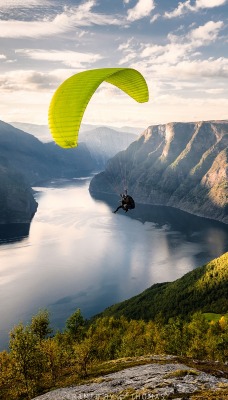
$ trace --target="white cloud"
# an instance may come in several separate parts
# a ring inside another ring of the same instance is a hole
[[[196,0],[195,4],[193,5],[191,4],[191,0],[186,0],[188,1],[178,3],[178,7],[172,11],[170,12],[166,12],[164,15],[165,18],[173,18],[181,16],[185,14],[190,11],[195,12],[196,12],[201,9],[210,8],[212,8],[223,5],[228,1],[226,0]]]
[[[224,78],[228,78],[228,58],[219,58],[217,59],[202,60],[198,60],[188,61],[189,60],[182,61],[175,65],[171,65],[167,63],[157,66],[151,64],[150,70],[155,74],[161,78],[167,78],[171,80],[176,79],[177,82],[183,80],[191,81],[192,78],[200,78],[200,80],[197,80],[197,86],[200,86],[202,83],[202,79],[213,78],[216,80],[218,78],[222,79]]]
[[[149,44],[143,44],[139,53],[141,58],[145,60],[148,64],[160,64],[167,63],[170,65],[174,65],[177,63],[186,59],[187,60],[193,56],[199,56],[199,52],[195,52],[199,47],[208,45],[213,42],[217,39],[220,31],[224,25],[222,21],[214,22],[210,21],[205,24],[194,29],[193,29],[185,36],[170,34],[167,36],[169,43],[163,45]],[[130,50],[128,47],[128,53]]]
[[[190,1],[191,0],[188,0],[184,3],[179,3],[177,8],[170,12],[165,12],[164,17],[167,18],[173,18],[178,17],[184,14],[189,11],[189,10],[194,11],[194,7],[191,6]]]
[[[121,25],[122,23],[121,18],[104,14],[93,12],[92,9],[96,3],[94,0],[90,0],[72,8],[65,7],[63,12],[51,19],[47,17],[41,20],[33,21],[24,21],[12,19],[10,20],[0,20],[0,37],[9,38],[35,38],[47,36],[51,36],[62,33],[71,31],[72,30],[81,27],[96,25]]]
[[[2,54],[0,54],[0,59],[6,59],[6,56]]]
[[[204,8],[212,8],[223,5],[228,1],[226,0],[196,0],[196,7],[197,9]]]
[[[224,25],[222,21],[214,22],[210,21],[203,25],[195,28],[194,28],[188,33],[184,35],[176,35],[171,33],[167,35],[167,42],[163,44],[140,43],[132,38],[118,46],[118,51],[122,52],[122,56],[118,63],[121,65],[130,62],[138,63],[140,59],[145,65],[146,70],[151,64],[163,64],[174,65],[184,60],[188,60],[202,56],[198,49],[203,46],[207,46],[214,42],[219,37],[219,33]]]
[[[38,72],[34,70],[14,70],[9,72],[1,74],[0,77],[0,87],[2,91],[12,92],[23,91],[28,91],[45,89],[51,87],[51,85],[57,82],[57,78],[51,76],[51,74]]]
[[[63,19],[61,24],[58,24],[58,19],[54,19],[53,21],[24,21],[10,20],[6,21],[0,20],[0,37],[5,38],[36,38],[46,36],[51,36],[71,29],[66,18],[64,23]]]
[[[158,13],[156,14],[151,18],[150,22],[152,22],[152,23],[156,21],[157,19],[161,17],[161,14]]]
[[[133,42],[133,38],[131,38],[127,40],[128,41],[119,45],[118,50],[123,51],[121,50],[125,51],[129,51],[127,50],[131,49],[131,43]]]
[[[64,64],[73,68],[81,68],[85,67],[85,64],[91,64],[101,59],[102,57],[101,55],[93,53],[85,53],[70,51],[62,51],[48,50],[50,51],[42,50],[34,50],[20,49],[15,52],[35,60],[41,60],[55,62],[60,62]]]
[[[225,24],[221,21],[216,22],[212,21],[208,21],[205,25],[200,26],[190,32],[189,37],[195,47],[198,47],[214,41],[216,40],[220,31],[224,25]]]
[[[148,16],[149,16],[151,12],[155,7],[154,0],[138,0],[137,4],[132,8],[128,10],[127,14],[127,20],[132,22]]]
[[[47,0],[0,0],[0,6],[1,10],[4,10],[9,9],[22,7],[27,8],[37,6],[48,6],[46,5],[51,3]]]

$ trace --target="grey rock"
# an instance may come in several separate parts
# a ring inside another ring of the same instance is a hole
[[[111,399],[111,395],[118,395],[120,399],[122,390],[136,390],[132,395],[132,399],[138,399],[141,390],[144,394],[142,398],[149,399],[165,399],[165,395],[180,394],[179,399],[188,399],[187,395],[197,391],[201,391],[206,388],[214,390],[218,389],[221,384],[228,387],[228,380],[224,378],[218,378],[200,371],[194,370],[184,364],[174,363],[161,364],[154,362],[149,364],[133,367],[114,373],[102,376],[102,381],[58,389],[37,397],[33,400],[68,400],[91,399]]]

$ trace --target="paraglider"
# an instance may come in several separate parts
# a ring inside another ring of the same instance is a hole
[[[78,134],[83,116],[86,108],[92,96],[96,90],[103,81],[110,83],[114,85],[123,91],[139,103],[147,102],[149,97],[148,88],[145,79],[137,70],[129,68],[103,68],[101,69],[87,70],[74,75],[63,82],[57,89],[52,98],[49,109],[49,128],[55,141],[60,147],[67,148],[76,147],[78,142]]]
[[[129,208],[130,210],[135,208],[135,204],[134,200],[131,196],[127,194],[127,190],[126,189],[124,194],[120,194],[121,198],[121,205],[117,207],[115,211],[112,212],[115,213],[120,209],[122,208],[125,212],[128,212]]]

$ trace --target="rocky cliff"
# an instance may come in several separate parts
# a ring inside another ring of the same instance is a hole
[[[21,174],[18,173],[14,170],[10,169],[5,166],[0,165],[0,183],[1,181],[0,190],[0,224],[4,224],[19,223],[27,224],[31,222],[31,220],[37,209],[37,204],[33,197],[32,191],[30,187],[26,182]]]
[[[91,183],[90,188],[91,192],[102,192],[119,193],[126,186],[137,202],[175,207],[195,214],[215,219],[228,223],[227,183],[228,133],[228,121],[209,121],[208,122],[176,123],[151,126],[133,143],[125,151],[118,154],[109,162],[104,172],[95,176]]]

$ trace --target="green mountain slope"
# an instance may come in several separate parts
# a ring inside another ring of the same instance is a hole
[[[167,320],[172,317],[178,316],[185,317],[197,311],[220,313],[226,313],[228,310],[228,252],[220,257],[186,274],[181,278],[173,282],[155,284],[140,294],[130,299],[114,305],[105,310],[98,316],[112,316],[119,317],[123,315],[130,319],[142,319],[146,320],[154,319],[160,312]]]

